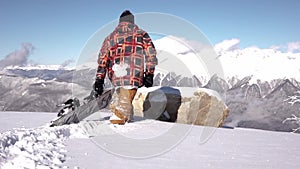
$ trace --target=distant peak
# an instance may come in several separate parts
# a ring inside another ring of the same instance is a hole
[[[7,70],[18,70],[16,69],[23,70],[71,70],[74,68],[68,67],[64,67],[60,65],[29,65],[25,66],[8,66],[4,68]]]

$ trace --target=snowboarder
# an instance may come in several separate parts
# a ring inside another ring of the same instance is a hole
[[[138,88],[143,86],[148,87],[152,87],[155,68],[157,64],[156,51],[151,39],[148,33],[138,27],[134,22],[134,15],[129,10],[125,10],[120,16],[118,25],[115,29],[104,41],[100,50],[98,58],[98,66],[95,83],[94,84],[94,89],[99,97],[103,92],[103,86],[106,73],[112,83],[116,88],[110,107],[110,108],[114,115],[110,118],[110,122],[114,124],[124,124],[132,120],[133,116],[133,110],[132,101],[136,93]]]

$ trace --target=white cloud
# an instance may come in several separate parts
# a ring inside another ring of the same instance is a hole
[[[27,64],[29,55],[32,53],[35,48],[31,43],[23,43],[21,49],[15,51],[7,55],[4,59],[0,60],[0,69],[5,67],[8,66],[23,66]]]
[[[221,42],[217,44],[216,44],[214,48],[215,48],[216,52],[220,54],[220,53],[228,51],[232,51],[238,49],[239,49],[240,40],[235,38],[228,40],[224,40]]]
[[[279,51],[279,50],[283,49],[283,48],[282,44],[281,46],[277,45],[273,45],[269,48],[275,50],[275,51]]]
[[[269,48],[276,50],[277,51],[292,53],[299,53],[300,51],[300,42],[290,42],[284,45],[274,45]]]
[[[291,42],[287,44],[287,52],[294,53],[295,52],[299,52],[300,50],[300,42]]]
[[[69,60],[65,60],[61,65],[62,67],[66,67],[75,62],[73,59],[67,59]]]

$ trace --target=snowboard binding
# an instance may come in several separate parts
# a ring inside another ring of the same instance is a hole
[[[70,112],[75,110],[76,108],[80,106],[80,102],[78,98],[74,97],[76,98],[69,99],[63,103],[56,106],[58,107],[62,107],[59,111],[57,115],[59,117]]]

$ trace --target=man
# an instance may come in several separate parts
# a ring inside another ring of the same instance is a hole
[[[151,39],[148,34],[148,33],[139,28],[134,22],[134,17],[130,11],[126,10],[120,16],[118,25],[115,29],[103,42],[98,58],[98,67],[96,76],[96,80],[94,85],[94,89],[98,95],[102,95],[104,80],[107,73],[109,78],[116,89],[110,108],[114,115],[110,118],[110,122],[114,124],[124,124],[132,120],[133,116],[133,110],[132,101],[137,91],[137,88],[142,86],[149,87],[153,86],[153,80],[155,68],[157,64],[156,51]]]

